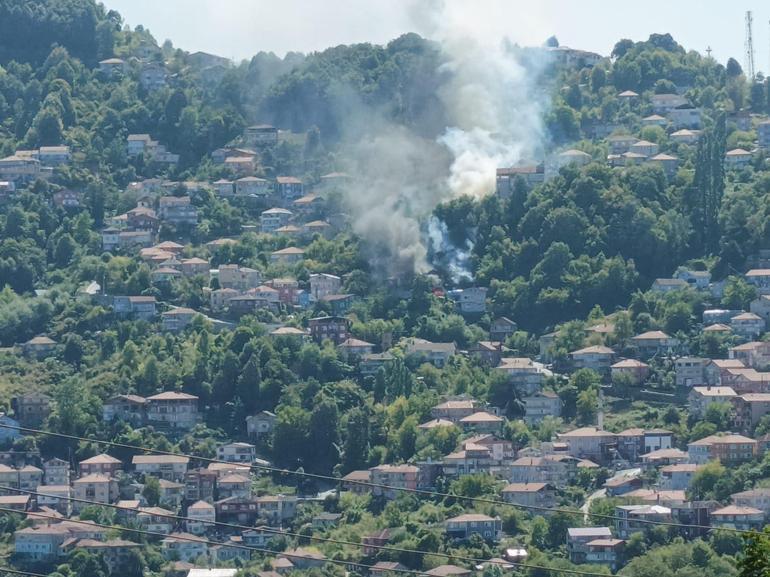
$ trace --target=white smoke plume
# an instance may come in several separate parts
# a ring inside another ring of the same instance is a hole
[[[445,110],[448,124],[437,139],[429,141],[402,127],[392,126],[370,111],[364,115],[366,127],[356,129],[356,141],[347,151],[353,162],[351,169],[359,181],[345,193],[355,229],[374,249],[374,265],[384,265],[388,273],[429,272],[428,252],[441,253],[445,262],[451,262],[455,280],[469,279],[467,247],[454,247],[437,224],[428,222],[433,209],[442,202],[464,195],[480,198],[495,191],[496,168],[538,159],[542,141],[542,95],[537,94],[534,77],[519,62],[516,50],[507,38],[490,39],[476,37],[472,27],[454,25],[452,18],[445,18],[444,2],[422,0],[416,5],[415,18],[428,37],[439,43],[444,59],[440,72],[447,79],[437,94]]]

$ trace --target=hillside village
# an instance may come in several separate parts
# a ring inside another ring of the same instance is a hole
[[[448,231],[442,251],[471,246],[467,278],[448,275],[437,253],[430,273],[382,271],[347,196],[368,182],[335,146],[327,116],[300,127],[289,97],[297,75],[361,63],[343,50],[384,50],[379,58],[438,58],[415,34],[383,47],[342,47],[290,64],[262,92],[262,108],[227,100],[228,88],[245,85],[265,66],[159,46],[145,29],[123,29],[118,14],[95,11],[112,42],[93,53],[66,42],[23,65],[0,50],[0,113],[19,117],[0,123],[0,281],[0,512],[3,567],[64,577],[357,575],[379,577],[408,573],[440,577],[591,574],[642,577],[651,569],[673,575],[672,557],[688,570],[733,577],[746,534],[770,524],[770,262],[767,215],[770,93],[764,78],[747,78],[734,59],[723,66],[656,33],[646,42],[620,41],[608,57],[552,44],[532,50],[549,58],[542,84],[555,95],[545,121],[554,145],[539,157],[497,168],[494,187],[484,199],[450,198],[433,209]],[[86,104],[89,94],[107,113]]]

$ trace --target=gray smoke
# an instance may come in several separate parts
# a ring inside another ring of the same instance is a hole
[[[494,192],[496,168],[533,160],[541,153],[543,98],[536,94],[533,75],[520,64],[516,50],[506,38],[491,44],[473,35],[473,30],[460,30],[445,24],[443,2],[420,2],[414,18],[430,37],[439,43],[444,59],[439,72],[447,79],[438,93],[448,124],[436,140],[428,140],[401,126],[394,126],[374,111],[364,111],[347,153],[352,162],[350,169],[359,180],[345,192],[355,231],[372,246],[375,264],[383,264],[390,274],[429,271],[428,250],[448,256],[457,279],[469,278],[467,247],[455,247],[428,217],[439,203],[465,195],[480,198]]]

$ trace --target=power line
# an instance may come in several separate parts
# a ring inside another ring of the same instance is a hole
[[[284,469],[267,465],[235,463],[218,459],[203,457],[182,453],[84,437],[0,423],[0,428],[4,428],[63,438],[71,440],[107,445],[130,450],[153,453],[168,456],[185,457],[189,459],[210,463],[223,464],[235,467],[241,467],[283,475],[291,475],[333,482],[337,484],[342,482],[387,491],[410,493],[428,497],[439,497],[443,499],[454,499],[484,504],[514,508],[545,513],[557,513],[615,521],[629,522],[628,518],[610,514],[586,512],[576,509],[519,504],[483,497],[473,497],[417,488],[401,487],[359,480],[344,480],[339,477]],[[717,527],[710,525],[692,524],[646,519],[633,519],[633,523],[641,525],[664,526],[685,529],[711,530],[715,529],[742,534],[751,534],[755,532],[727,527]]]
[[[45,577],[47,576],[37,573],[33,573],[33,572],[17,570],[4,567],[0,567],[0,573],[7,573],[15,575],[23,575],[33,577]]]
[[[165,538],[172,538],[176,540],[189,542],[202,543],[265,553],[272,556],[282,556],[288,558],[306,559],[302,555],[283,552],[278,552],[268,549],[238,543],[226,542],[219,542],[199,537],[176,534],[170,535],[159,532],[117,525],[112,525],[90,521],[70,519],[66,522],[118,531],[126,531],[144,535]],[[515,566],[525,569],[538,569],[562,573],[566,573],[588,577],[607,577],[607,574],[571,569],[554,568],[545,566],[506,561],[504,564]],[[322,562],[340,564],[349,567],[356,567],[370,569],[375,566],[346,560],[325,558]],[[425,577],[425,572],[408,569],[395,568],[387,571],[410,574]],[[53,515],[37,512],[25,512],[30,516],[60,521],[61,519]],[[0,512],[16,514],[25,513],[14,509],[0,507]],[[432,555],[432,552],[405,550],[414,553]],[[490,563],[490,560],[478,560],[482,563]],[[95,505],[103,506],[104,504],[96,502],[91,502]]]

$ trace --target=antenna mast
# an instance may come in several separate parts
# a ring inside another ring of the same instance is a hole
[[[753,36],[752,27],[753,29],[753,15],[751,10],[746,12],[745,20],[746,28],[745,49],[746,67],[745,72],[748,79],[753,82],[755,75],[754,55]]]

